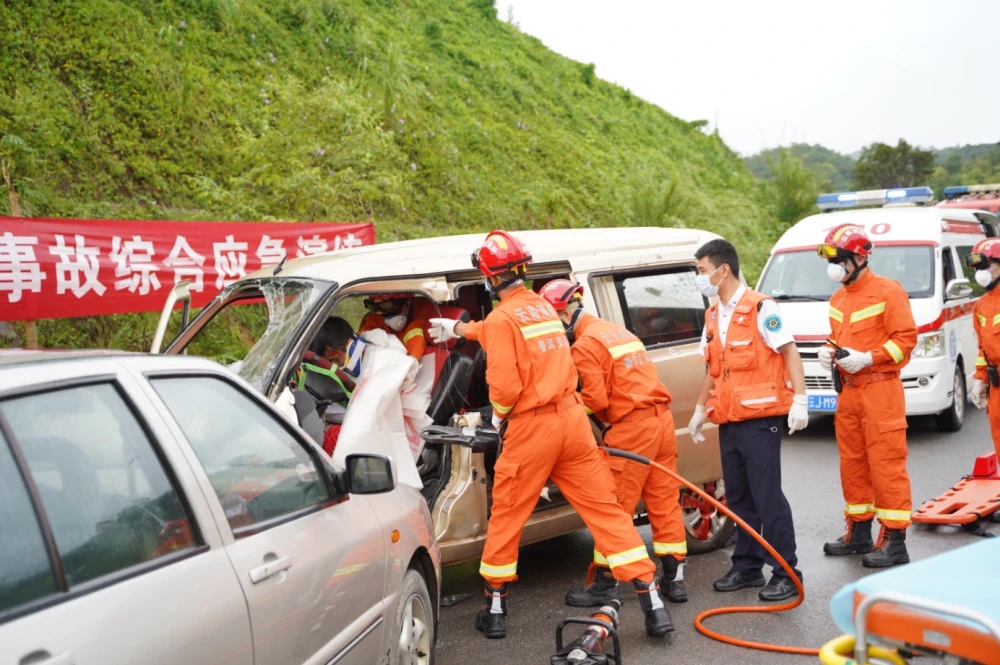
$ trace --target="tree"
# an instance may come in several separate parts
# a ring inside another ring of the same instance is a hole
[[[925,184],[933,169],[934,152],[920,150],[910,145],[904,139],[900,139],[895,147],[880,143],[875,143],[863,149],[860,157],[854,167],[852,174],[855,188],[861,190],[919,186]]]
[[[801,219],[814,210],[816,198],[820,191],[820,184],[814,174],[803,161],[786,148],[778,148],[777,159],[767,156],[767,166],[773,177],[767,184],[770,211],[779,222],[782,230],[787,228]]]

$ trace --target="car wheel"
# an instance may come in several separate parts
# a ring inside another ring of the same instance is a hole
[[[948,432],[955,432],[960,430],[964,423],[964,417],[967,405],[967,396],[966,392],[965,379],[961,365],[957,365],[955,373],[953,390],[954,392],[952,405],[946,410],[936,416],[936,422],[939,429]]]
[[[731,535],[735,525],[734,521],[701,497],[682,486],[680,503],[687,534],[687,546],[689,554],[699,554],[711,552],[723,547]],[[704,491],[726,506],[724,484],[721,479],[704,485]]]
[[[391,644],[390,665],[432,665],[434,661],[435,628],[434,611],[426,583],[418,571],[410,569],[406,572],[400,592],[395,624],[395,637]]]

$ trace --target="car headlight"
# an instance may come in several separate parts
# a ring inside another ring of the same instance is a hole
[[[912,357],[939,357],[945,355],[945,339],[944,332],[935,332],[918,335],[916,346],[912,353]]]

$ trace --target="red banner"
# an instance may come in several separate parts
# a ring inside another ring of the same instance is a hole
[[[138,221],[0,218],[0,320],[26,320],[154,311],[161,310],[169,291],[177,281],[190,280],[193,307],[203,306],[224,287],[265,265],[276,264],[287,253],[289,259],[339,249],[374,244],[374,226],[370,223],[283,223]]]

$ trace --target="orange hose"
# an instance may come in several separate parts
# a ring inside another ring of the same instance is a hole
[[[739,517],[717,500],[661,464],[636,454],[610,448],[605,448],[610,455],[626,458],[661,470],[704,499],[735,521],[737,525],[758,542],[781,566],[796,587],[799,595],[792,601],[781,605],[763,606],[744,606],[722,607],[707,610],[697,615],[694,622],[697,631],[710,638],[730,645],[765,651],[813,656],[819,656],[820,649],[813,648],[778,645],[739,639],[721,634],[706,627],[703,623],[705,619],[715,616],[738,613],[770,613],[791,610],[801,605],[805,598],[804,589],[800,580],[786,560],[755,530],[751,528]]]

